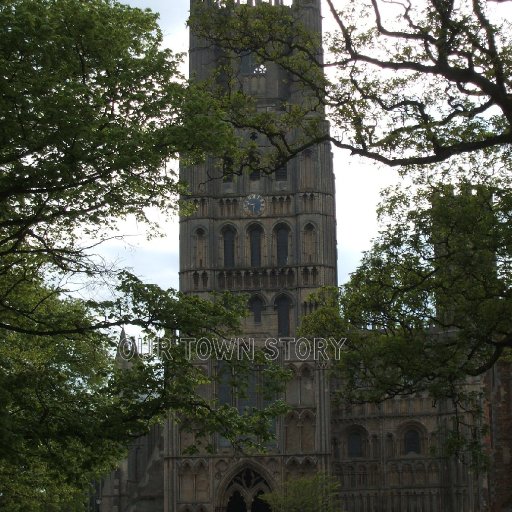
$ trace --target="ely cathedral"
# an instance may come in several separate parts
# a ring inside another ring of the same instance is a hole
[[[454,413],[448,403],[433,404],[427,395],[392,400],[380,405],[366,404],[343,408],[331,399],[336,384],[330,381],[325,362],[312,359],[288,358],[283,363],[293,374],[284,396],[291,410],[274,424],[276,440],[263,454],[246,457],[236,454],[221,436],[214,440],[215,453],[188,455],[184,450],[194,442],[193,434],[181,430],[171,418],[134,443],[127,460],[104,481],[98,505],[101,512],[270,512],[270,508],[259,496],[275,489],[284,481],[321,472],[333,475],[341,483],[339,512],[475,512],[512,510],[509,474],[512,470],[510,447],[512,396],[510,369],[497,367],[485,380],[489,402],[487,413],[491,426],[489,441],[495,463],[489,474],[478,474],[454,457],[441,457],[436,449],[442,440],[437,438]],[[307,149],[270,175],[258,173],[226,175],[213,160],[181,170],[196,208],[193,214],[180,220],[180,290],[207,298],[211,292],[227,290],[247,294],[250,313],[244,324],[244,336],[258,340],[294,336],[302,317],[314,308],[308,297],[322,286],[337,286],[336,231],[333,161],[329,142]],[[259,69],[249,53],[234,60],[238,81],[243,91],[253,96],[260,110],[275,111],[284,103],[301,105],[305,96],[286,71],[272,62]],[[191,33],[190,40],[190,75],[205,80],[218,67],[219,51]],[[321,35],[321,0],[294,0],[290,8],[307,28]],[[210,399],[237,401],[220,381],[208,388]],[[210,376],[219,375],[220,361],[201,361],[203,371]],[[249,134],[258,145],[258,134]],[[281,6],[283,0],[269,0]],[[251,405],[260,405],[256,396]]]

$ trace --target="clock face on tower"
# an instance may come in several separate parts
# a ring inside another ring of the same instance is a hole
[[[259,195],[255,194],[251,194],[244,200],[243,206],[245,213],[252,216],[260,216],[264,212],[265,204],[265,200]]]

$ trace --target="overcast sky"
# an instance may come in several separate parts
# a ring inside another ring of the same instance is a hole
[[[396,181],[396,172],[350,156],[345,152],[335,151],[334,164],[336,180],[337,210],[337,227],[339,283],[343,284],[347,279],[349,273],[355,269],[363,251],[369,248],[371,239],[377,232],[375,209],[379,199],[379,192],[383,187]],[[147,241],[145,237],[137,234],[137,226],[123,225],[123,231],[129,236],[125,242],[110,243],[104,250],[109,257],[116,259],[119,265],[131,267],[136,273],[147,281],[158,283],[162,287],[178,287],[179,260],[178,255],[178,222],[176,217],[165,223],[166,237]],[[164,44],[176,52],[186,52],[188,48],[188,32],[186,28],[186,21],[188,14],[189,0],[124,0],[135,7],[148,8],[160,13],[160,23],[164,36]]]

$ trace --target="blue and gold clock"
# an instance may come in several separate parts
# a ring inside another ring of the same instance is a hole
[[[243,204],[243,208],[246,214],[252,216],[260,216],[264,212],[265,206],[265,201],[263,197],[259,195],[255,194],[250,194],[245,200]]]

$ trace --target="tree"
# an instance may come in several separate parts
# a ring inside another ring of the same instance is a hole
[[[454,155],[469,153],[489,148],[508,153],[512,139],[512,84],[511,80],[512,46],[510,23],[503,19],[503,9],[485,1],[429,0],[422,2],[371,0],[360,2],[327,1],[330,13],[325,62],[319,49],[320,41],[301,23],[300,10],[310,8],[307,2],[295,2],[292,8],[263,3],[255,7],[239,5],[233,0],[222,0],[214,10],[209,2],[196,2],[190,27],[217,46],[238,54],[250,51],[262,62],[276,62],[289,72],[295,87],[303,86],[315,100],[307,102],[306,111],[292,120],[292,125],[300,118],[307,136],[294,145],[284,143],[286,127],[278,134],[276,128],[282,121],[270,123],[267,116],[251,117],[246,122],[266,133],[279,151],[299,152],[308,144],[329,140],[337,147],[392,166],[440,162]],[[312,130],[307,112],[317,112],[327,110],[331,127],[331,135],[321,124]]]
[[[173,169],[179,154],[184,163],[199,161],[207,154],[223,154],[235,141],[233,131],[223,119],[218,103],[206,92],[186,84],[176,69],[180,59],[169,51],[160,49],[161,37],[154,14],[104,0],[80,2],[73,0],[9,0],[1,5],[0,20],[5,36],[0,44],[1,81],[0,162],[2,174],[0,193],[2,204],[0,219],[0,273],[5,275],[22,266],[25,272],[54,274],[53,283],[72,274],[91,276],[108,274],[108,270],[92,257],[82,241],[87,237],[93,247],[115,233],[117,221],[130,215],[146,223],[146,208],[155,207],[169,211],[176,211],[178,194],[186,190]],[[19,312],[35,319],[39,309],[29,302]],[[34,331],[51,333],[52,325],[41,325]],[[2,328],[16,330],[16,323],[0,322]],[[9,309],[17,308],[10,298]],[[7,310],[3,294],[2,308]]]
[[[347,338],[338,370],[344,399],[356,402],[380,402],[387,399],[427,391],[435,402],[448,399],[460,410],[478,412],[480,395],[477,388],[468,385],[473,377],[481,376],[500,359],[510,358],[512,346],[511,240],[512,191],[508,165],[495,156],[492,176],[479,166],[488,164],[475,159],[442,169],[417,172],[414,183],[389,190],[380,208],[383,229],[365,254],[360,265],[337,295],[327,295],[321,308],[305,318],[301,329],[304,336],[313,336],[323,327],[321,334]],[[322,321],[326,311],[332,315],[337,308],[336,332],[330,331]]]
[[[335,478],[322,473],[309,476],[303,476],[299,478],[291,478],[285,482],[282,486],[273,492],[262,495],[261,499],[266,502],[271,506],[273,512],[335,512],[340,510],[339,497],[338,493],[341,484]]]
[[[280,403],[272,403],[263,411],[246,411],[242,415],[234,408],[217,404],[201,396],[197,389],[211,380],[194,366],[184,344],[180,344],[176,334],[160,337],[158,330],[146,333],[146,341],[151,340],[155,347],[153,354],[137,355],[124,350],[129,369],[118,368],[113,358],[114,336],[94,328],[84,329],[87,320],[93,327],[96,322],[95,313],[81,300],[56,296],[41,282],[22,286],[32,300],[38,291],[45,317],[63,334],[40,335],[4,330],[0,346],[0,508],[7,511],[81,510],[90,483],[114,468],[134,439],[146,433],[151,425],[166,418],[170,411],[187,426],[193,426],[198,442],[208,446],[213,433],[220,432],[239,448],[249,440],[269,438],[269,424],[272,417],[283,409]],[[131,289],[125,292],[131,298],[133,310],[151,324],[179,328],[181,336],[193,337],[232,336],[246,307],[240,300],[228,296],[208,301],[160,289],[155,285],[145,285],[131,276]],[[18,320],[19,330],[31,331],[35,323],[30,319]],[[251,367],[237,368],[237,375],[243,384]]]
[[[231,408],[220,408],[200,396],[196,389],[208,379],[191,364],[178,336],[230,336],[235,334],[245,310],[241,300],[225,296],[206,301],[144,283],[127,271],[105,264],[92,253],[94,247],[115,233],[116,222],[130,215],[146,223],[145,208],[176,211],[178,194],[187,191],[173,170],[178,155],[185,165],[200,162],[207,155],[220,156],[240,146],[219,102],[203,87],[186,84],[177,71],[180,57],[159,48],[162,37],[154,14],[106,0],[6,0],[0,7],[0,110],[0,509],[8,511],[43,511],[79,508],[89,483],[113,467],[123,455],[130,440],[145,433],[152,423],[162,420],[170,410],[197,428],[207,438],[215,430],[236,442],[241,432],[264,439],[268,434],[269,417],[278,405],[256,414],[240,416]],[[110,328],[123,325],[137,325],[159,350],[150,357],[135,357],[123,372],[113,362],[118,335]],[[85,288],[98,280],[113,290],[108,300],[78,298],[73,289],[73,282]]]

